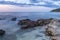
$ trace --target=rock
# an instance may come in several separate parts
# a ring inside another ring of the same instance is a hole
[[[57,36],[53,36],[49,38],[51,38],[51,40],[58,40],[58,37]]]
[[[47,26],[46,29],[46,34],[50,36],[55,36],[56,34],[56,29],[58,26],[57,27],[58,24],[56,23],[59,23],[58,20],[54,19],[52,20],[51,21],[48,25],[45,26]]]
[[[53,20],[55,18],[50,18],[47,20]]]
[[[41,26],[49,24],[50,22],[53,18],[49,18],[51,19],[41,19],[37,20],[37,26]]]
[[[55,40],[57,39],[53,39],[51,40]]]
[[[29,23],[28,21],[24,27],[22,27],[23,29],[32,28],[36,26],[36,23],[34,21],[30,21]]]
[[[20,20],[18,23],[18,25],[23,25],[32,20],[28,19],[23,19],[25,20]]]
[[[0,30],[0,36],[2,36],[6,33],[5,32],[4,30]]]
[[[19,25],[23,26],[21,28],[23,29],[32,28],[36,26],[36,22],[28,19],[24,19],[26,20],[19,20],[21,21],[17,24]]]
[[[51,19],[40,19],[36,21],[33,21],[29,19],[20,20],[18,23],[18,25],[19,25],[23,26],[21,27],[22,29],[33,28],[34,27],[46,25],[50,23],[50,21],[54,18],[49,18]]]
[[[59,32],[60,28],[60,20],[56,19],[54,19],[47,25],[45,26],[47,26],[46,29],[46,34],[51,37],[49,38],[52,40],[60,40],[60,30]]]
[[[16,21],[17,18],[16,17],[11,19],[12,21]]]
[[[55,36],[55,31],[54,33],[53,28],[46,28],[46,35],[51,36]]]

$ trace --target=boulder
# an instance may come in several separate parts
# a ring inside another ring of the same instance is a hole
[[[46,26],[46,34],[50,36],[55,36],[57,33],[57,29],[58,25],[60,25],[58,21],[60,20],[52,19],[54,20],[50,20],[52,21],[47,25]]]
[[[53,18],[49,18],[51,19],[38,19],[37,22],[37,26],[41,26],[49,24],[50,22]]]
[[[46,35],[51,36],[55,36],[55,32],[53,28],[46,28]]]
[[[26,22],[32,21],[29,19],[22,19],[24,20],[20,20],[18,23],[18,25],[23,25],[28,23]]]
[[[27,22],[27,24],[25,27],[21,27],[24,29],[36,27],[36,23],[33,21]]]
[[[26,20],[19,20],[21,21],[17,24],[19,25],[23,26],[20,28],[24,29],[31,28],[36,26],[36,22],[28,19],[24,19]]]
[[[2,36],[6,33],[5,32],[4,30],[0,30],[0,36]]]
[[[11,19],[12,21],[16,21],[17,18],[16,17]]]

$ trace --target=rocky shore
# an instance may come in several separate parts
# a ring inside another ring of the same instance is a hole
[[[51,40],[60,40],[59,36],[60,38],[59,34],[60,35],[59,31],[60,32],[58,29],[59,28],[60,30],[60,20],[54,19],[46,26],[46,34],[51,37]]]
[[[59,32],[60,28],[60,20],[52,18],[48,18],[50,19],[39,19],[35,21],[31,20],[32,19],[27,19],[19,20],[17,24],[17,25],[21,27],[22,30],[25,29],[23,30],[28,29],[38,27],[43,27],[44,25],[45,29],[45,35],[50,37],[51,40],[60,40],[59,38],[60,36],[59,37],[60,33],[60,30]],[[0,29],[0,36],[2,36],[7,32],[5,30]],[[16,18],[12,18],[14,19],[11,19],[11,21],[16,21]]]
[[[50,18],[48,19],[38,19],[37,21],[33,21],[29,19],[20,20],[18,23],[18,25],[21,25],[21,29],[25,29],[32,28],[39,26],[40,27],[45,25],[46,27],[45,34],[51,38],[51,40],[60,40],[58,38],[60,37],[56,35],[59,35],[58,31],[57,33],[57,28],[59,28],[60,24],[60,20],[54,19],[55,18]]]
[[[33,21],[29,19],[24,19],[19,21],[18,24],[19,25],[21,25],[21,28],[24,29],[31,28],[39,26],[43,26],[49,24],[51,21],[52,20],[54,19],[52,18],[48,19],[38,19],[37,21]]]

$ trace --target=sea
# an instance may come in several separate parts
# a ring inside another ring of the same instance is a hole
[[[34,20],[35,21],[39,19],[45,19],[54,18],[60,20],[60,12],[0,12],[0,18],[3,20],[0,20],[0,29],[5,30],[6,31],[5,35],[1,37],[0,35],[0,40],[50,40],[50,37],[45,35],[45,26],[43,27],[37,27],[29,29],[23,30],[21,30],[21,26],[18,25],[19,20],[28,19]],[[15,21],[11,21],[11,17],[12,18],[15,17],[18,19]]]

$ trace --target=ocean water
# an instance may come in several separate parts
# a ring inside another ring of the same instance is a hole
[[[7,13],[9,12],[2,13],[1,11],[0,15],[0,19],[1,18],[4,20],[0,20],[0,29],[2,29],[6,31],[5,35],[2,37],[0,37],[0,40],[50,40],[50,37],[46,36],[45,33],[45,26],[41,27],[37,27],[29,29],[23,30],[21,30],[21,26],[18,25],[19,20],[26,19],[27,19],[27,18],[32,20],[45,19],[51,18],[60,19],[60,13],[56,12],[57,13],[53,12],[11,12]],[[15,17],[18,19],[15,21],[11,21],[11,17],[12,18]]]

